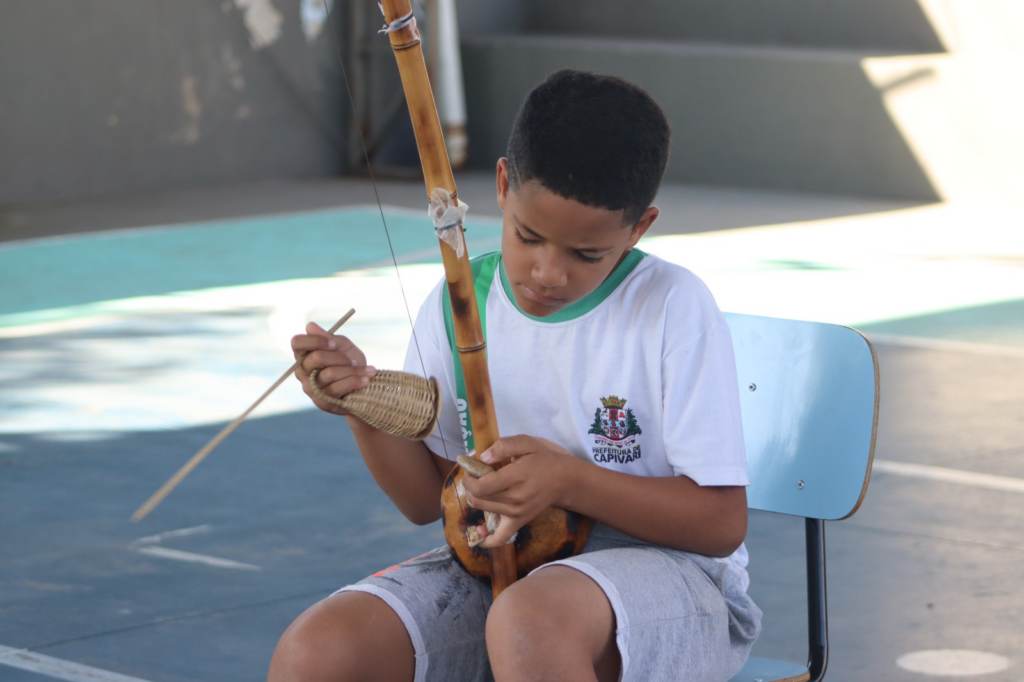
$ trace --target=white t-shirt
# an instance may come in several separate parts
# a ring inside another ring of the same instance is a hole
[[[503,436],[526,434],[550,439],[581,458],[610,469],[643,476],[686,475],[701,485],[748,485],[735,364],[730,332],[707,287],[692,272],[635,249],[603,285],[585,299],[542,319],[520,311],[504,285],[501,268],[496,268],[485,311],[488,360],[499,432]],[[442,281],[429,296],[416,318],[418,349],[411,343],[405,365],[406,371],[438,377],[443,405],[438,429],[425,441],[430,450],[451,460],[465,451],[456,400],[453,358],[442,312]]]
[[[503,436],[525,434],[550,439],[580,458],[609,469],[642,476],[686,475],[701,485],[731,486],[748,484],[735,362],[730,331],[707,286],[689,270],[634,249],[601,286],[583,299],[547,317],[533,317],[519,309],[507,285],[498,252],[474,260],[475,270],[494,273],[482,315],[485,320],[488,360],[499,432]],[[459,411],[452,348],[443,317],[443,279],[423,304],[415,322],[416,342],[411,342],[405,364],[406,371],[438,378],[442,403],[438,428],[424,441],[430,450],[451,460],[466,451]],[[740,568],[747,563],[743,547],[729,561]]]

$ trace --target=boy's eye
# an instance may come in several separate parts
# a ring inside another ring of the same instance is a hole
[[[604,256],[591,257],[586,255],[582,252],[578,251],[574,251],[573,253],[575,257],[584,262],[594,264],[601,262],[603,260]],[[524,244],[536,244],[540,243],[540,240],[527,238],[520,232],[518,228],[514,228],[514,234],[519,241]]]
[[[588,256],[581,252],[578,251],[574,252],[576,257],[584,262],[589,263],[598,263],[603,260],[603,256],[593,257]]]
[[[527,244],[535,244],[539,241],[534,239],[529,239],[523,236],[521,232],[516,228],[514,228],[515,235],[522,243]]]

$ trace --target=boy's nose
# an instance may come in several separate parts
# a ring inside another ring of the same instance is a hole
[[[563,286],[567,283],[567,274],[565,268],[561,266],[555,259],[539,259],[534,265],[532,275],[535,282],[539,285],[547,289],[557,288]]]

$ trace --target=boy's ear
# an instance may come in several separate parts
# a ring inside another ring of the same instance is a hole
[[[503,157],[498,160],[496,170],[496,180],[497,202],[500,209],[504,211],[508,188],[508,163],[506,158]]]
[[[643,237],[660,214],[660,209],[654,206],[650,206],[643,214],[638,222],[633,226],[629,243],[630,248],[636,245],[639,240]]]

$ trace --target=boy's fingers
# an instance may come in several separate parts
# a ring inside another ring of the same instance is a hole
[[[494,549],[502,546],[508,544],[520,527],[513,519],[503,516],[497,528],[493,534],[486,537],[480,546],[486,549]]]
[[[342,354],[350,360],[352,365],[359,366],[366,365],[366,358],[362,350],[347,337],[343,336],[334,336],[329,343],[329,350],[335,351]]]
[[[498,501],[482,499],[467,493],[466,498],[471,508],[498,514],[503,518],[508,517],[513,519],[515,513],[512,506]]]
[[[302,361],[302,365],[307,371],[334,365],[353,366],[366,366],[366,357],[359,348],[343,337],[335,337],[329,341],[321,337],[305,335],[292,338],[292,347],[295,358]]]
[[[373,366],[362,366],[358,367],[333,365],[322,368],[317,377],[317,383],[326,394],[337,397],[368,384],[369,380],[377,372]]]
[[[463,476],[462,483],[467,492],[475,497],[480,498],[492,497],[496,494],[504,491],[509,488],[508,473],[504,470],[498,470],[480,478],[469,475]]]
[[[315,334],[300,334],[292,337],[291,342],[291,347],[296,357],[319,349],[332,350],[337,349],[338,345],[336,338],[331,337],[327,337]]]
[[[338,350],[347,352],[353,349],[361,353],[358,348],[348,337],[341,335],[331,335],[314,323],[309,323],[306,334],[299,334],[292,337],[292,347],[301,346],[303,350],[320,349]]]
[[[339,398],[358,389],[363,388],[369,383],[370,377],[364,374],[356,374],[340,379],[328,382],[319,380],[321,375],[318,375],[318,384],[323,393],[332,397]]]
[[[480,460],[489,464],[499,463],[503,460],[518,457],[535,451],[537,444],[537,439],[524,435],[517,435],[498,439],[490,448],[481,453]]]
[[[367,367],[364,357],[358,356],[354,358],[350,354],[335,350],[318,349],[310,351],[302,356],[302,366],[308,371],[315,369],[322,369],[335,366],[344,367]]]

